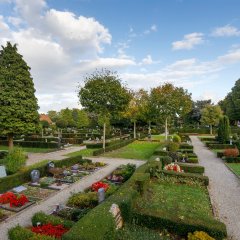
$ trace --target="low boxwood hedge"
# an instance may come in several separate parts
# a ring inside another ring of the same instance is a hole
[[[226,144],[218,144],[220,143],[217,144],[213,143],[215,144],[208,144],[207,146],[212,149],[225,149],[234,148],[234,145]]]
[[[67,144],[67,143],[72,144],[82,144],[83,143],[83,139],[81,138],[62,138],[61,141],[62,143]]]
[[[180,149],[193,149],[193,145],[190,145],[186,143],[182,143],[181,145],[180,143]]]
[[[57,143],[59,142],[50,142],[34,141],[20,141],[16,140],[15,142],[14,140],[14,145],[17,146],[23,147],[40,148],[51,148],[56,149],[60,147],[61,146]],[[8,146],[8,141],[4,140],[0,140],[0,145],[7,146]]]
[[[164,150],[163,151],[161,146],[160,148],[155,149],[154,154],[153,152],[154,155],[163,156],[168,156],[169,154],[169,152]]]
[[[223,160],[228,163],[240,163],[240,157],[223,157]]]
[[[188,153],[186,154],[190,153],[193,153],[193,149],[179,149],[178,152],[183,153]]]
[[[203,166],[195,165],[193,165],[185,163],[178,163],[178,164],[184,172],[189,173],[194,173],[203,174],[205,170]]]
[[[222,158],[224,155],[224,153],[222,152],[217,152],[217,156],[218,158]]]
[[[188,158],[187,162],[190,163],[197,163],[195,164],[199,163],[198,158],[196,157],[188,157]]]
[[[0,193],[2,193],[11,189],[22,184],[30,181],[31,179],[30,174],[32,170],[36,169],[40,171],[40,175],[41,177],[46,175],[47,173],[46,163],[42,164],[41,163],[37,165],[37,168],[35,165],[27,167],[20,171],[14,174],[6,176],[7,177],[1,178],[0,179]],[[77,163],[86,161],[87,160],[83,160],[81,156],[76,156],[78,157],[72,157],[61,160],[52,161],[54,162],[56,167],[61,167],[65,166],[67,167],[73,165]]]

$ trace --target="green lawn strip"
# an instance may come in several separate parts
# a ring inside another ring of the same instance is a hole
[[[78,151],[66,154],[65,156],[72,157],[80,156],[87,157],[93,156],[93,151],[98,150],[99,149],[96,148],[92,149],[85,149]]]
[[[162,142],[166,141],[165,140],[165,136],[163,135],[151,135],[151,139],[154,140],[158,140]]]
[[[119,158],[134,159],[145,160],[149,159],[153,154],[156,148],[160,147],[160,143],[152,142],[146,142],[136,141],[126,146],[111,152],[103,154],[105,155],[102,155],[106,157]]]
[[[202,186],[194,184],[193,185],[167,182],[150,181],[148,189],[143,196],[138,198],[134,208],[138,218],[148,227],[152,226],[156,228],[166,225],[165,227],[179,234],[186,234],[191,229],[197,229],[207,231],[210,233],[214,234],[220,230],[220,231],[224,232],[224,226],[214,219],[212,211],[208,193],[206,188]],[[148,220],[146,219],[150,216]]]
[[[31,153],[45,153],[55,151],[57,151],[57,149],[41,148],[34,148],[20,147],[24,150],[23,151]],[[0,146],[0,150],[8,150],[8,146]]]
[[[226,163],[226,164],[234,173],[240,177],[240,163]]]

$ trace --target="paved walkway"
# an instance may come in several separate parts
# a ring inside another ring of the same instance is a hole
[[[194,147],[194,150],[198,157],[200,165],[205,166],[205,173],[209,178],[210,182],[209,187],[209,191],[215,214],[220,220],[226,224],[227,228],[228,235],[228,239],[235,240],[240,240],[240,181],[225,165],[222,160],[216,157],[215,153],[207,149],[201,141],[195,136],[191,136],[192,143]]]
[[[113,171],[120,165],[123,164],[134,163],[138,167],[146,162],[142,161],[132,160],[121,159],[101,158],[92,158],[94,162],[100,161],[108,164],[107,166],[92,174],[83,178],[81,180],[58,192],[49,198],[41,201],[33,205],[19,213],[14,215],[8,219],[3,223],[0,224],[0,240],[6,240],[8,239],[7,235],[8,229],[13,227],[18,224],[22,226],[27,226],[31,225],[31,218],[33,214],[37,212],[42,211],[46,213],[51,213],[54,208],[57,204],[64,204],[71,195],[72,193],[76,192],[83,191],[91,186],[95,182],[99,181],[109,175]]]
[[[27,164],[25,165],[31,165],[40,162],[44,160],[61,160],[68,157],[69,156],[65,156],[66,154],[74,152],[79,151],[86,148],[86,146],[82,146],[76,147],[77,146],[74,146],[66,148],[65,149],[52,152],[46,153],[29,153],[28,156]]]

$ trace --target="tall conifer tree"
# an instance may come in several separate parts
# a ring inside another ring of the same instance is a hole
[[[0,132],[8,136],[9,149],[13,147],[13,136],[16,134],[21,134],[34,133],[39,123],[39,119],[37,99],[35,96],[35,90],[33,80],[30,73],[30,68],[24,60],[22,55],[17,52],[17,48],[16,44],[13,45],[8,41],[6,47],[2,46],[2,50],[0,52]]]

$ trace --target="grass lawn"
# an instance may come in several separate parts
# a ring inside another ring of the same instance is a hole
[[[152,142],[138,141],[136,141],[126,146],[119,149],[115,150],[111,152],[106,153],[102,156],[106,157],[119,158],[135,159],[144,160],[148,160],[153,154],[156,148],[157,148],[161,145],[160,143]]]
[[[45,148],[32,148],[22,147],[20,148],[24,150],[23,151],[31,153],[45,153],[55,151],[57,151],[57,149]],[[8,146],[0,146],[0,150],[8,150]]]
[[[94,148],[96,149],[85,149],[78,151],[67,154],[64,156],[73,157],[80,156],[80,155],[84,157],[88,157],[93,156],[93,151],[98,150],[98,148]]]
[[[236,175],[240,176],[240,163],[227,163],[227,164],[233,171]]]
[[[165,140],[165,136],[163,135],[151,135],[152,140],[160,140],[158,141],[164,142]]]

